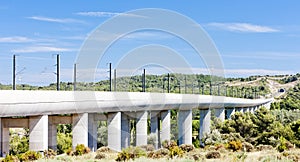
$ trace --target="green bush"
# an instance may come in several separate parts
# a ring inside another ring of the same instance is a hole
[[[66,150],[66,154],[69,156],[74,156],[74,150],[73,152],[72,148],[68,148],[70,149]]]
[[[68,150],[72,148],[72,134],[70,133],[62,133],[58,132],[57,135],[57,154],[61,154],[66,152]]]
[[[238,151],[242,149],[242,145],[241,141],[230,141],[227,145],[227,149],[233,150],[234,151]]]
[[[114,160],[119,161],[124,161],[132,159],[133,161],[136,158],[138,158],[142,156],[146,156],[146,152],[139,147],[129,147],[122,150],[122,151],[118,153],[117,158]]]
[[[180,147],[176,146],[172,147],[169,149],[169,157],[172,158],[182,157],[184,153],[184,152]]]
[[[24,153],[29,150],[29,129],[24,129],[16,130],[10,129],[10,138],[9,142],[10,148],[9,153],[13,155],[16,155]],[[20,135],[21,133],[22,135],[22,136]]]
[[[35,151],[30,150],[26,152],[22,154],[21,153],[20,160],[21,161],[32,161],[40,159],[42,157],[40,153],[39,152],[35,152]]]
[[[284,137],[280,137],[279,144],[277,147],[277,150],[280,152],[282,152],[288,149],[286,145],[287,142],[285,138]]]
[[[13,155],[7,155],[4,159],[3,158],[1,162],[18,162],[19,161],[18,157],[17,157]]]
[[[75,148],[75,152],[73,153],[77,156],[80,156],[84,154],[86,154],[90,152],[90,149],[83,144],[78,144]]]
[[[200,141],[197,137],[197,139],[193,140],[193,142],[192,142],[195,148],[200,148],[201,146]]]

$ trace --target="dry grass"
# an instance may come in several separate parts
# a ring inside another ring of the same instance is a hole
[[[156,159],[151,159],[144,157],[139,158],[134,160],[136,162],[175,162],[193,162],[195,154],[199,158],[198,161],[209,162],[252,162],[287,162],[300,161],[300,149],[295,149],[281,153],[280,153],[275,150],[269,150],[249,152],[234,152],[226,150],[221,152],[221,158],[217,159],[206,159],[205,156],[208,150],[200,149],[194,149],[196,150],[186,153],[184,157],[179,159],[170,159],[166,158]],[[114,162],[117,156],[117,153],[108,152],[110,153],[106,153],[107,157],[106,159],[98,160],[95,159],[96,153],[91,153],[81,156],[74,156],[60,155],[52,159],[41,159],[37,162],[58,162],[62,161],[73,162],[84,162],[82,161],[91,162]]]

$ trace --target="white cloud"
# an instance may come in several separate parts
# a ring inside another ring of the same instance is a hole
[[[29,53],[44,52],[64,52],[75,51],[75,49],[67,48],[63,48],[48,46],[30,46],[32,47],[27,47],[20,49],[15,49],[11,51],[14,53]]]
[[[236,32],[244,32],[261,33],[278,32],[279,32],[279,30],[271,27],[266,26],[256,25],[248,23],[209,23],[208,26],[216,27],[221,29]]]
[[[31,16],[33,17],[29,17],[27,18],[39,21],[53,22],[56,23],[84,23],[84,22],[79,20],[66,18],[53,18],[49,17],[37,16]]]
[[[79,12],[74,14],[84,16],[99,17],[111,17],[122,14],[122,16],[137,17],[144,17],[142,16],[141,16],[133,14],[124,13],[114,12]]]
[[[26,37],[18,36],[13,36],[11,37],[0,37],[0,43],[25,43],[35,41],[31,39]]]

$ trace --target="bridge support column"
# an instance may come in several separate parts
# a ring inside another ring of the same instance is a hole
[[[137,119],[136,128],[136,146],[147,145],[147,119],[148,115],[147,111],[142,111],[144,112],[137,112],[136,115],[136,121]]]
[[[9,128],[2,128],[2,142],[1,140],[2,144],[2,156],[4,157],[9,154],[9,148],[10,150],[9,143],[9,136],[10,138],[9,133]]]
[[[93,152],[97,150],[97,131],[98,123],[95,119],[95,114],[88,114],[88,146]]]
[[[159,133],[160,129],[159,131],[160,124],[158,123],[160,123],[159,118],[159,112],[155,111],[151,111],[150,117],[151,125],[150,123],[151,129],[150,128],[151,135],[150,133],[151,138],[155,138],[153,140],[153,144],[156,150],[157,148],[158,150],[158,146],[160,142],[159,141],[160,136]]]
[[[179,145],[184,144],[192,144],[192,110],[179,110],[178,119],[178,131],[179,141]]]
[[[226,109],[227,113],[226,112],[227,118],[228,119],[230,119],[233,114],[235,113],[235,109],[233,108],[230,108]]]
[[[170,135],[171,131],[171,126],[170,122],[171,116],[170,110],[166,110],[168,111],[162,111],[160,115],[162,125],[160,137],[160,146],[162,142],[166,140],[170,140],[171,139]]]
[[[248,106],[247,108],[243,108],[243,112],[250,112],[250,108]]]
[[[235,108],[236,113],[237,112],[239,112],[243,113],[243,108]]]
[[[57,148],[57,126],[54,122],[52,117],[51,119],[49,116],[48,120],[49,118],[48,127],[48,145],[50,149],[56,150]]]
[[[251,113],[253,114],[255,111],[255,107],[251,107],[250,110]]]
[[[257,111],[259,108],[259,106],[255,106],[254,109],[254,111]]]
[[[271,102],[269,102],[263,105],[263,106],[267,108],[268,109],[270,109],[271,105]]]
[[[35,151],[43,151],[48,149],[48,115],[45,115],[41,116],[33,116],[29,117],[29,149]]]
[[[221,108],[217,109],[213,109],[215,110],[215,116],[221,120],[223,122],[225,119],[225,108]]]
[[[130,146],[130,117],[127,115],[123,113],[121,115],[121,148],[126,148]]]
[[[119,112],[115,112],[117,113],[108,113],[107,121],[108,127],[108,147],[116,151],[121,151],[121,149],[129,146],[130,144],[130,129],[129,118],[126,114]]]
[[[210,133],[210,126],[211,114],[211,110],[209,109],[205,110],[200,110],[200,123],[199,138],[200,142],[206,133]],[[204,145],[201,141],[201,145],[203,145],[204,147]]]
[[[72,145],[73,149],[79,144],[85,144],[83,145],[88,146],[88,113],[82,113],[80,114],[74,114],[72,117],[72,136],[73,134],[72,141]]]

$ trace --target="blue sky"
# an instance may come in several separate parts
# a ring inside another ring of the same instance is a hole
[[[89,34],[102,23],[119,13],[142,8],[159,8],[172,10],[191,18],[202,26],[214,42],[219,51],[225,67],[226,76],[243,76],[269,74],[293,74],[299,72],[300,66],[299,62],[300,58],[300,14],[299,10],[300,2],[295,0],[287,1],[280,0],[270,1],[261,1],[257,0],[247,1],[219,1],[215,0],[205,1],[154,0],[148,1],[135,0],[118,2],[114,1],[74,1],[68,0],[62,1],[56,0],[44,1],[31,0],[27,1],[15,0],[13,1],[0,1],[0,84],[11,84],[12,68],[12,55],[17,54],[17,84],[26,83],[40,85],[45,85],[55,81],[55,58],[54,54],[59,53],[61,57],[61,75],[62,81],[72,81],[72,69],[81,45]],[[196,72],[202,72],[205,67],[203,63],[196,62],[192,51],[181,41],[165,33],[154,31],[145,31],[136,33],[121,40],[105,57],[99,65],[97,79],[105,79],[107,75],[107,62],[114,62],[123,56],[120,51],[125,52],[134,46],[150,43],[159,43],[173,48],[177,48],[191,64]]]

